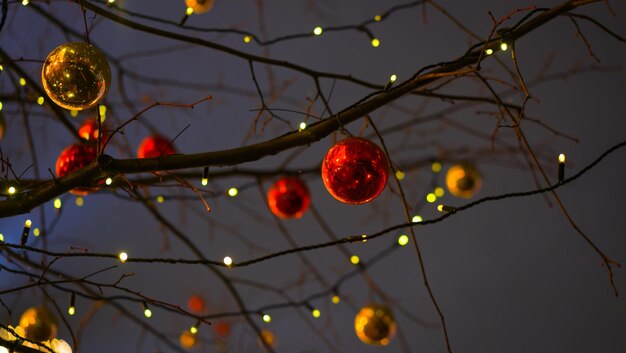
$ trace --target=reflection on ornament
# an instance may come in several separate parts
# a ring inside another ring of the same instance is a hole
[[[98,128],[98,124],[97,119],[93,118],[87,118],[80,127],[78,131],[78,135],[83,139],[89,142],[95,142],[99,138],[100,132]],[[108,135],[105,131],[104,124],[100,124],[103,131],[102,139],[101,140],[101,144],[104,145],[108,139]]]
[[[57,321],[55,317],[50,310],[45,307],[42,306],[38,307],[31,307],[24,312],[20,318],[19,325],[23,330],[26,338],[36,341],[44,341],[53,339],[56,335],[58,330]]]
[[[353,137],[342,140],[331,147],[322,164],[322,177],[324,184],[331,195],[340,201],[349,204],[363,204],[371,201],[379,195],[385,188],[388,178],[389,163],[383,151],[374,143],[366,139]]]
[[[56,173],[58,177],[62,177],[70,173],[86,166],[92,162],[96,157],[96,149],[90,146],[83,144],[73,144],[61,152],[56,162]],[[97,188],[88,188],[83,187],[79,188],[75,188],[69,192],[79,196],[84,196],[92,192],[97,190]]]
[[[197,314],[201,313],[204,309],[205,303],[202,297],[198,295],[192,295],[188,300],[187,305],[190,311]]]
[[[222,338],[226,337],[230,334],[231,328],[231,327],[230,323],[223,321],[221,321],[214,324],[214,330],[217,336],[222,337]]]
[[[2,140],[5,134],[6,130],[6,121],[4,117],[4,115],[0,110],[0,141]]]
[[[213,7],[214,3],[214,0],[185,0],[186,6],[189,8],[193,9],[194,14],[195,13],[202,13],[210,11]]]
[[[173,146],[169,140],[159,135],[152,135],[145,138],[141,143],[138,149],[137,154],[138,158],[153,158],[175,154],[175,150]]]
[[[183,331],[179,338],[180,345],[184,348],[188,348],[187,349],[195,347],[198,343],[198,340],[196,336],[190,332],[186,330],[184,331]]]
[[[471,198],[478,192],[482,184],[482,179],[480,174],[474,166],[465,162],[459,164],[453,165],[448,171],[446,175],[446,185],[450,193],[459,198]]]
[[[263,329],[262,331],[261,329],[261,336],[258,340],[259,346],[264,347],[263,341],[265,342],[267,346],[269,346],[273,348],[275,348],[277,344],[277,341],[275,335],[271,331]]]
[[[42,67],[42,80],[44,89],[51,100],[63,108],[71,110],[84,110],[95,106],[105,97],[111,82],[111,75],[109,65],[102,53],[95,47],[89,44],[80,42],[69,42],[61,45],[53,50],[48,56]]]
[[[299,179],[295,177],[285,177],[275,182],[268,191],[267,196],[268,204],[270,209],[273,214],[280,218],[300,218],[308,208],[310,203],[310,197],[307,186]]]
[[[396,332],[396,322],[389,308],[385,306],[377,304],[371,304],[362,308],[356,316],[354,325],[356,334],[361,341],[367,344],[374,345],[388,345],[390,341],[394,336]]]

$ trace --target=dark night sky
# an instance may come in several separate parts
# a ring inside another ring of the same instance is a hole
[[[431,286],[445,315],[453,352],[580,352],[625,353],[626,306],[623,297],[614,297],[599,255],[571,228],[551,197],[535,196],[488,203],[463,212],[439,224],[416,228]],[[519,64],[533,97],[525,113],[578,140],[578,144],[527,121],[522,127],[553,181],[556,177],[556,155],[566,153],[568,176],[574,174],[608,148],[625,139],[626,46],[585,22],[579,23],[600,64],[595,63],[569,18],[558,18],[516,42]],[[121,122],[154,100],[188,104],[210,94],[215,98],[193,110],[156,108],[141,117],[159,132],[171,138],[190,125],[174,144],[182,154],[226,149],[265,140],[288,132],[284,124],[274,121],[250,139],[252,122],[260,105],[246,61],[206,48],[198,48],[132,30],[98,17],[91,32],[92,42],[112,56],[163,48],[158,54],[125,60],[124,66],[144,75],[207,85],[203,90],[139,83],[126,79],[126,88],[136,107],[131,112],[122,105],[116,73],[107,100],[112,119]],[[204,38],[248,52],[283,59],[317,70],[348,74],[383,84],[394,73],[403,81],[423,66],[457,58],[475,41],[430,6],[425,23],[421,6],[400,12],[369,28],[383,44],[373,49],[366,34],[350,30],[279,43],[265,49],[242,41],[240,35],[202,34],[160,24],[165,29]],[[290,248],[262,200],[259,190],[249,177],[213,180],[208,189],[216,194],[208,200],[214,211],[207,215],[200,200],[168,201],[157,206],[201,248],[207,258],[218,260],[228,254],[238,261]],[[105,190],[85,198],[84,207],[75,206],[73,195],[63,195],[64,211],[47,244],[51,250],[62,251],[73,245],[95,252],[116,253],[122,249],[141,257],[193,258],[193,254],[167,232],[140,205]],[[489,151],[490,142],[458,128],[461,123],[489,137],[494,128],[494,106],[453,104],[433,98],[405,97],[371,114],[381,130],[415,118],[426,117],[452,107],[460,107],[438,119],[384,135],[394,161],[403,162],[447,156],[454,160],[468,157],[458,150]],[[404,352],[397,337],[386,349],[360,344],[353,331],[355,309],[377,299],[362,276],[354,276],[339,289],[346,298],[340,305],[331,305],[329,295],[310,302],[322,312],[321,319],[312,319],[306,308],[273,310],[270,325],[255,317],[259,325],[277,334],[279,352],[331,352],[311,326],[343,352]],[[626,266],[626,219],[623,208],[626,152],[619,150],[577,181],[557,191],[579,227],[612,259]],[[395,310],[398,323],[411,352],[445,352],[445,346],[435,310],[424,287],[413,248],[405,246],[368,269],[370,278],[422,324]],[[223,285],[207,270],[197,266],[128,264],[96,277],[106,282],[133,271],[123,284],[150,297],[184,306],[188,297],[198,293],[205,297],[211,314],[237,310]],[[263,4],[268,38],[325,27],[354,24],[369,18],[402,1],[274,1]],[[405,222],[400,200],[389,186],[379,198],[364,207],[340,204],[327,193],[317,173],[304,176],[317,209],[337,236],[368,234]],[[107,306],[96,314],[84,330],[80,351],[93,353],[173,351]],[[67,38],[30,8],[11,4],[6,26],[0,34],[0,46],[14,57],[42,59]],[[535,189],[533,178],[521,155],[496,153],[518,143],[513,130],[500,129],[496,152],[480,154],[474,159],[485,179],[478,197]],[[287,291],[296,301],[325,289],[313,277],[295,254],[224,273],[281,288],[307,275],[305,283]],[[438,2],[483,39],[492,28],[488,10],[498,17],[523,6],[552,7],[559,1],[531,2],[483,0]],[[233,28],[259,33],[259,9],[256,1],[218,1],[210,13],[190,17],[187,25],[216,28]],[[271,100],[271,107],[304,111],[316,90],[311,79],[291,70],[254,66],[264,91],[272,78],[277,86],[290,82],[281,99]],[[33,115],[31,121],[40,170],[46,179],[60,151],[72,141],[67,131],[54,119]],[[426,203],[424,195],[443,182],[443,173],[434,176],[427,164],[409,170],[403,184],[414,213],[428,219],[439,216],[434,204]],[[4,103],[9,132],[0,145],[19,171],[31,165],[20,113],[15,103]],[[305,253],[330,284],[354,268],[337,248],[329,248]],[[124,5],[130,10],[178,21],[184,13],[183,1],[125,0]],[[302,219],[283,222],[298,245],[316,244],[329,240],[309,211]],[[331,107],[338,112],[371,91],[351,84],[322,80],[323,91],[332,92]],[[611,1],[615,18],[601,2],[575,11],[592,16],[625,36],[625,2]],[[13,316],[0,309],[0,323],[15,324],[21,311],[42,301],[42,292],[34,289],[0,296],[11,307]],[[192,320],[156,308],[150,322],[176,343],[180,332],[193,324]],[[242,317],[233,317],[230,352],[262,351]],[[317,166],[333,142],[332,136],[301,150],[289,167],[306,169]],[[61,259],[54,268],[79,276],[115,264],[116,260]],[[78,31],[84,29],[79,6],[62,1],[49,6],[37,3]],[[108,152],[115,157],[129,158],[150,128],[133,122],[124,133],[129,149],[120,144]],[[346,246],[366,262],[390,244],[402,232],[392,232],[376,240]],[[28,217],[40,227],[40,211],[0,220],[0,230],[7,242],[18,243],[23,221]],[[284,301],[279,295],[240,285],[243,298],[250,309]],[[477,79],[463,78],[442,90],[449,94],[490,96]],[[269,170],[282,164],[291,151],[243,166]],[[484,75],[516,83],[491,59],[483,67]],[[24,284],[24,279],[0,272],[0,291]],[[76,316],[67,319],[75,330],[92,303],[79,299]],[[207,342],[195,351],[213,352],[213,331],[202,325],[200,334]],[[150,195],[193,195],[176,188],[152,188]],[[623,269],[615,271],[615,283],[621,292],[626,291],[626,275]],[[40,64],[24,62],[23,67],[40,82]],[[0,95],[12,90],[6,74],[0,74]],[[467,202],[446,194],[440,202],[458,206]],[[286,112],[279,115],[296,124],[303,120],[300,114]],[[507,103],[522,104],[520,91],[505,96]],[[50,291],[63,308],[69,299],[65,293]],[[231,186],[241,187],[236,199],[223,194]],[[505,65],[512,67],[508,52],[495,54]],[[55,218],[52,203],[45,204],[47,222]],[[347,128],[358,135],[364,122],[358,120]],[[126,307],[141,316],[140,306],[124,303]],[[63,327],[58,337],[69,341],[68,331]],[[499,92],[507,92],[508,85],[493,84]],[[77,125],[90,113],[82,113],[73,121]],[[318,115],[324,109],[317,103],[312,110]],[[41,240],[31,240],[33,246],[42,246]],[[263,181],[263,191],[274,180]],[[32,168],[24,175],[34,179]],[[34,106],[32,112],[46,111]]]

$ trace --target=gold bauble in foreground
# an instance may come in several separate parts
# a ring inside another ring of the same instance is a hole
[[[36,341],[45,341],[55,338],[58,330],[57,320],[51,311],[45,307],[42,306],[38,307],[31,307],[24,312],[20,318],[18,325],[24,329],[26,338]]]
[[[446,185],[450,193],[457,197],[464,198],[471,198],[478,192],[482,184],[482,179],[480,174],[474,166],[466,162],[451,166],[446,175]]]
[[[366,344],[386,346],[395,335],[397,327],[396,322],[389,308],[383,305],[377,304],[371,304],[362,308],[356,316],[354,324],[356,334],[359,339]]]
[[[194,13],[202,13],[210,11],[213,7],[214,3],[214,0],[185,0],[185,2],[187,7],[192,9]]]
[[[89,44],[80,42],[69,42],[61,45],[53,50],[48,56],[42,67],[42,80],[44,89],[51,100],[61,107],[70,110],[84,110],[95,106],[103,99],[109,88],[111,81],[111,74],[108,62],[101,52],[95,47]]]

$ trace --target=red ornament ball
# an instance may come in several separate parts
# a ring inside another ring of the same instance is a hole
[[[221,322],[218,322],[213,325],[215,332],[216,335],[223,338],[229,336],[231,330],[231,326],[229,322],[223,321],[219,321]]]
[[[187,305],[190,311],[197,314],[201,313],[204,309],[205,308],[205,304],[204,300],[201,296],[197,295],[192,295],[188,300]]]
[[[79,128],[78,133],[79,137],[86,141],[90,143],[94,143],[97,141],[100,134],[100,130],[98,128],[98,121],[94,118],[87,118]],[[103,134],[101,139],[101,143],[105,144],[108,138],[108,134],[103,131]],[[104,130],[104,124],[101,124],[100,128]]]
[[[383,151],[374,143],[366,139],[351,137],[343,140],[332,146],[326,155],[322,164],[322,180],[329,193],[339,201],[349,204],[362,204],[370,202],[380,194],[385,188],[388,178],[389,163]]]
[[[267,195],[268,205],[272,213],[276,216],[283,219],[292,218],[300,218],[308,208],[310,203],[310,197],[307,186],[298,178],[294,177],[285,177],[275,182],[268,191]]]
[[[141,143],[138,149],[137,154],[138,158],[154,158],[164,156],[172,155],[176,153],[175,149],[169,139],[166,138],[159,135],[152,135],[145,138]]]
[[[62,177],[68,174],[86,166],[95,160],[97,154],[96,149],[91,146],[84,144],[73,144],[61,152],[56,162],[56,173],[58,177]],[[75,195],[84,196],[98,189],[96,188],[75,188],[69,192]]]

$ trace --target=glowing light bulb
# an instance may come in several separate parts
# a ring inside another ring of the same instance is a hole
[[[437,162],[433,162],[431,166],[431,168],[434,173],[438,173],[442,170],[442,166],[441,163]]]
[[[202,186],[207,186],[208,184],[208,178],[202,178],[201,182]]]
[[[75,314],[75,308],[74,306],[70,306],[68,309],[68,313],[71,317],[72,316]]]
[[[322,315],[321,314],[320,310],[316,309],[313,309],[311,313],[314,318],[318,318]]]
[[[397,80],[397,76],[396,74],[392,74],[390,77],[389,82],[393,83]]]
[[[333,295],[331,299],[332,303],[335,304],[339,304],[341,299],[340,298],[338,295]]]
[[[102,123],[104,122],[106,118],[107,108],[105,105],[99,105],[99,110],[100,122]]]
[[[17,190],[16,189],[16,188],[12,186],[8,188],[8,193],[11,195],[15,194]]]
[[[39,105],[43,105],[45,101],[44,97],[40,96],[39,98],[38,96],[37,103]]]
[[[314,28],[313,33],[317,36],[321,35],[323,32],[323,31],[322,27],[319,26]]]
[[[355,265],[359,264],[360,260],[358,256],[354,255],[353,254],[350,258],[350,262]]]
[[[186,11],[186,15],[188,16],[192,15],[194,11],[193,8],[189,7],[187,7]]]
[[[78,110],[70,110],[70,115],[75,118],[76,117],[78,116]]]
[[[367,242],[367,236],[368,235],[364,234],[362,236],[361,234],[362,242]]]
[[[444,211],[443,207],[444,209],[444,205],[441,204],[437,206],[437,210],[440,212],[443,212]]]
[[[112,182],[112,178],[108,178],[105,180],[105,184],[107,185],[111,185],[113,181]]]
[[[252,40],[252,36],[250,35],[245,35],[243,39],[244,42],[246,43],[250,43]]]
[[[412,217],[412,222],[414,223],[418,223],[423,221],[421,220],[423,220],[421,216],[417,215],[416,215]]]
[[[0,234],[0,242],[3,242],[4,240],[4,236],[1,232]]]
[[[443,188],[441,187],[437,187],[436,189],[435,187],[434,193],[437,197],[441,197],[444,196],[445,192]]]
[[[560,163],[565,163],[566,159],[566,156],[564,154],[560,154],[558,157],[559,164]]]
[[[500,48],[502,51],[506,51],[508,48],[508,47],[507,43],[501,43]]]
[[[60,198],[58,198],[54,200],[53,204],[54,208],[59,209],[61,208],[62,204],[62,202]]]
[[[41,233],[39,228],[35,228],[33,231],[33,235],[37,237],[38,237]]]
[[[198,328],[196,326],[192,326],[190,329],[190,333],[195,334],[198,332]]]
[[[122,252],[119,254],[119,258],[122,263],[126,262],[128,258],[128,254],[126,252]]]
[[[375,17],[374,15],[374,20],[378,22],[382,20],[382,16],[380,15],[376,15]]]
[[[158,203],[163,203],[164,201],[164,197],[162,195],[158,195],[156,199]]]
[[[27,6],[29,4],[29,0],[22,0],[22,5]]]
[[[493,49],[489,49],[491,48],[487,49],[486,48],[485,53],[487,55],[492,55],[493,53]]]
[[[75,204],[79,207],[80,207],[84,204],[84,200],[81,196],[77,196],[75,200]]]
[[[403,234],[399,236],[397,241],[400,246],[404,246],[408,244],[409,240],[409,237],[407,235]]]
[[[398,180],[403,180],[405,177],[406,176],[404,172],[400,170],[397,170],[395,175]]]
[[[238,189],[234,187],[233,187],[228,190],[228,195],[232,197],[234,197],[238,195]]]
[[[426,200],[430,203],[432,203],[436,201],[437,197],[434,193],[430,193],[426,196]]]
[[[144,315],[147,319],[148,318],[152,317],[152,311],[148,308],[147,307],[144,311]]]
[[[223,263],[227,266],[231,266],[233,262],[232,258],[228,256],[226,256],[225,258],[224,256]]]
[[[30,228],[32,225],[32,221],[28,219],[28,220],[25,221],[25,225],[23,225],[27,228]]]
[[[306,129],[307,125],[306,122],[301,122],[299,125],[299,131],[301,131],[305,129]]]
[[[271,316],[267,314],[265,314],[262,316],[262,320],[267,323],[270,323],[271,321]]]
[[[19,84],[22,86],[25,86],[26,84],[26,80],[24,78],[20,78],[19,80]]]
[[[375,38],[374,37],[371,41],[371,45],[374,47],[379,47],[380,45],[381,44],[379,39]]]

